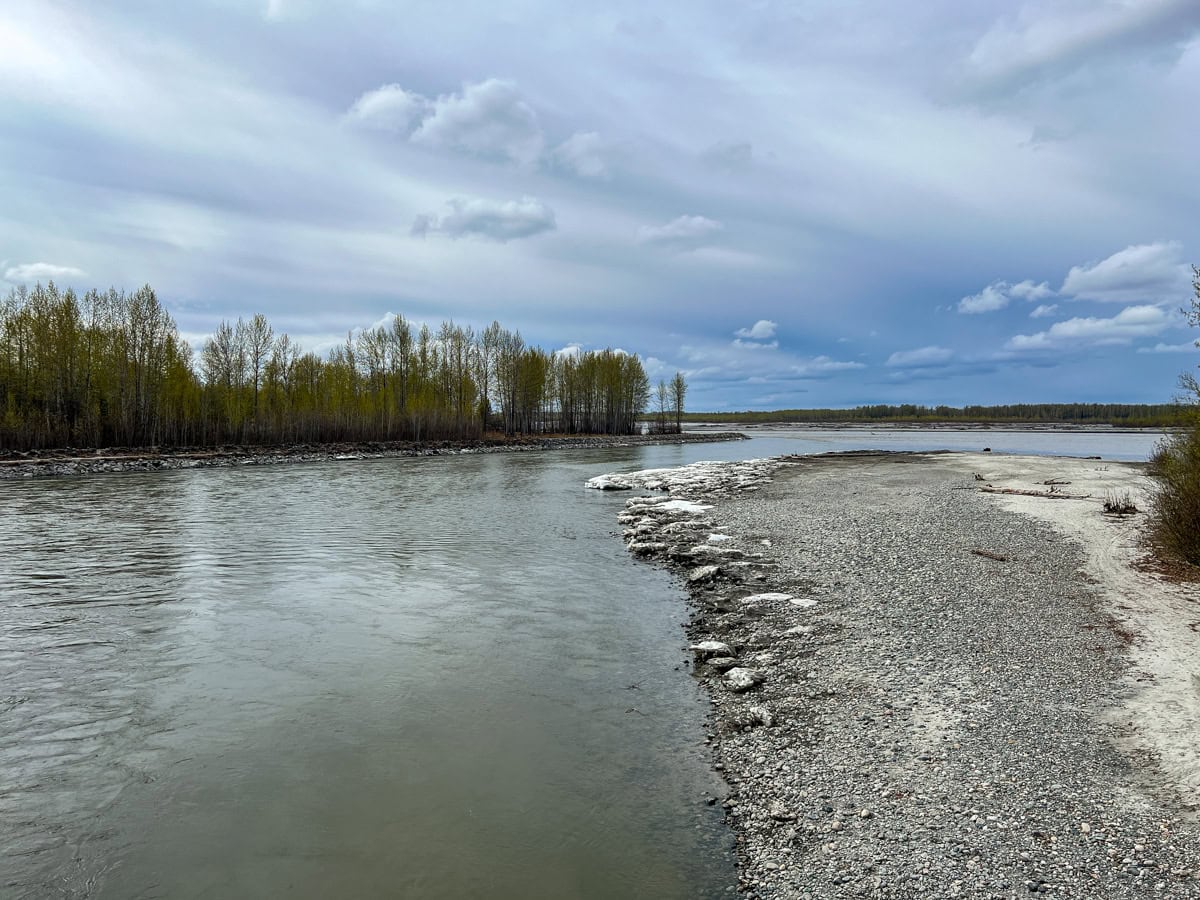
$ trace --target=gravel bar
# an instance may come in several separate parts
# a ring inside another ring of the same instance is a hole
[[[1033,518],[1008,510],[948,457],[928,454],[839,454],[692,467],[594,479],[590,487],[640,490],[621,515],[631,553],[678,569],[694,601],[690,656],[713,701],[709,741],[729,791],[723,802],[737,845],[741,892],[757,898],[1059,897],[1064,898],[1200,897],[1200,834],[1195,801],[1170,788],[1151,754],[1133,751],[1114,711],[1132,689],[1131,636],[1110,614],[1084,570],[1085,548]]]

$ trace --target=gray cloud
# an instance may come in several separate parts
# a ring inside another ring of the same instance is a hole
[[[451,148],[487,158],[506,159],[521,164],[532,164],[540,157],[543,145],[543,136],[534,110],[522,97],[513,82],[490,79],[478,84],[466,85],[462,93],[441,96],[433,104],[432,112],[412,134],[412,142],[435,148]]]
[[[555,212],[541,201],[531,197],[525,197],[518,201],[497,202],[481,198],[457,198],[447,201],[451,211],[440,217],[429,214],[418,215],[411,226],[410,234],[421,238],[436,231],[454,239],[475,236],[503,243],[511,240],[531,237],[556,229]]]
[[[427,99],[396,84],[388,84],[365,93],[358,98],[347,113],[347,119],[370,128],[393,132],[409,136],[432,110],[433,104]]]
[[[1110,65],[1134,58],[1142,60],[1147,52],[1168,48],[1176,58],[1200,26],[1200,7],[1192,0],[1146,0],[1137,4],[1112,0],[1078,4],[1028,4],[1014,17],[1007,16],[995,22],[976,43],[968,59],[968,68],[976,84],[995,90],[1011,90],[1032,82],[1056,78],[1093,64]]]
[[[733,170],[743,169],[751,165],[753,161],[753,147],[751,143],[742,141],[722,141],[712,145],[701,154],[701,158],[705,161],[716,166]]]
[[[610,174],[606,157],[607,148],[597,132],[579,132],[574,134],[555,148],[551,156],[553,161],[561,167],[575,174],[590,178],[602,178]]]
[[[370,90],[359,96],[346,114],[347,120],[368,128],[401,134],[414,144],[431,149],[447,149],[494,161],[508,161],[523,165],[533,165],[542,155],[544,139],[535,111],[525,100],[513,82],[493,78],[474,84],[467,83],[461,92],[444,95],[432,100],[394,83]]]

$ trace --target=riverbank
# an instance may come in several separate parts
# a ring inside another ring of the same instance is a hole
[[[671,565],[685,578],[694,603],[690,655],[713,700],[710,735],[715,763],[730,787],[722,801],[738,843],[741,891],[762,898],[847,897],[1200,897],[1200,587],[1166,581],[1138,567],[1143,512],[1118,519],[1102,512],[1106,497],[1127,495],[1144,511],[1147,480],[1140,465],[1091,460],[980,454],[889,454],[863,453],[698,466],[594,479],[592,486],[654,492],[630,500],[622,517],[631,553]]]
[[[735,431],[657,435],[594,435],[494,438],[471,441],[389,442],[370,442],[273,446],[230,446],[160,450],[153,448],[109,448],[93,450],[0,451],[0,480],[58,476],[248,465],[269,465],[340,460],[418,457],[478,453],[493,453],[575,449],[593,449],[664,444],[697,443],[746,439],[744,435]]]

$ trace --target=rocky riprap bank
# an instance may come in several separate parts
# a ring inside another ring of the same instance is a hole
[[[40,451],[0,451],[0,480],[86,474],[170,470],[224,466],[263,465],[341,460],[392,458],[570,449],[593,449],[661,444],[709,442],[746,439],[739,432],[699,433],[687,432],[682,434],[650,435],[536,437],[473,441],[381,442],[324,444],[301,444],[278,447],[228,446],[213,448],[187,448],[161,451],[149,448],[110,448],[92,451],[67,449]]]
[[[1196,801],[1163,788],[1154,759],[1116,750],[1121,733],[1106,713],[1120,704],[1129,635],[1114,627],[1081,572],[1082,550],[1049,527],[1003,509],[960,472],[928,455],[844,455],[707,465],[593,478],[591,488],[652,491],[629,500],[621,518],[630,552],[678,569],[693,597],[690,656],[714,703],[709,737],[730,791],[722,801],[738,843],[740,890],[752,898],[1005,898],[1036,896],[1083,898],[1200,897],[1200,838],[1195,817]]]

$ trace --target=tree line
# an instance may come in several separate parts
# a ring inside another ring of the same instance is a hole
[[[495,322],[481,331],[447,321],[435,330],[396,316],[384,326],[353,333],[325,356],[305,351],[284,333],[277,334],[264,315],[221,324],[195,355],[148,284],[134,293],[60,290],[52,283],[13,290],[0,303],[0,449],[34,449],[69,446],[198,446],[342,441],[473,440],[494,429],[508,435],[633,433],[641,429],[652,390],[641,359],[614,349],[549,353]],[[686,385],[678,374],[671,387],[673,425],[679,428]]]
[[[1129,427],[1176,427],[1186,422],[1187,412],[1178,404],[1047,403],[1043,404],[971,405],[959,408],[941,405],[933,407],[913,404],[860,406],[850,409],[801,409],[687,414],[683,419],[690,421],[761,423],[893,423],[1048,424],[1110,425]]]

